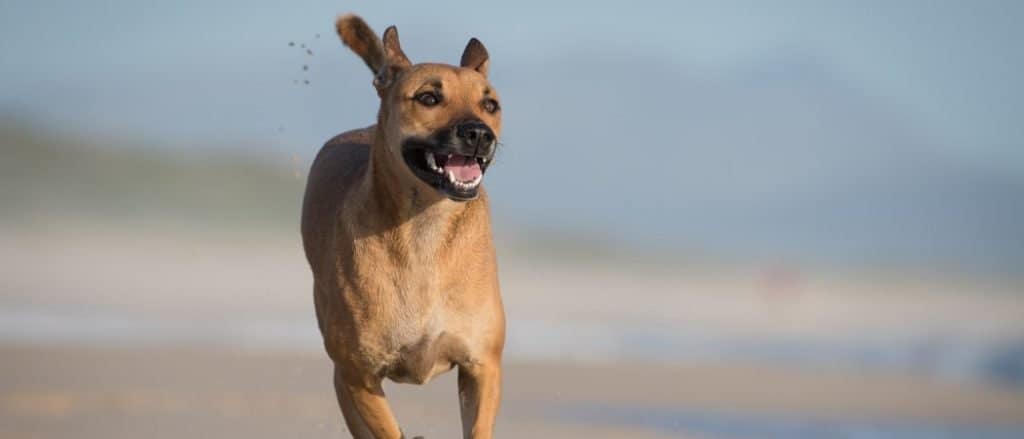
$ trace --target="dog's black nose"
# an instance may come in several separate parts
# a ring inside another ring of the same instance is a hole
[[[484,123],[477,121],[469,121],[458,125],[456,129],[456,136],[464,143],[466,147],[475,151],[476,155],[489,155],[495,140],[495,136],[492,130]]]

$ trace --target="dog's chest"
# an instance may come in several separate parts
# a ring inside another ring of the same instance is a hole
[[[343,284],[345,313],[353,315],[362,329],[356,333],[356,346],[367,366],[398,382],[422,383],[462,362],[470,360],[479,307],[480,300],[469,300],[484,291],[477,289],[476,260],[452,262],[439,247],[445,242],[439,228],[429,226],[439,222],[431,212],[424,212],[413,223],[396,230],[390,240],[377,239],[355,240],[350,274],[343,277],[349,281]],[[456,254],[474,254],[464,250],[464,241],[443,249]]]
[[[434,377],[449,370],[461,362],[464,357],[465,345],[461,339],[447,332],[441,332],[434,334],[424,334],[418,341],[404,345],[398,350],[397,354],[385,369],[385,375],[390,379],[397,382],[420,384],[424,384]]]
[[[444,293],[434,281],[426,284],[408,285],[400,292],[396,291],[397,295],[403,298],[404,306],[400,307],[388,329],[382,333],[386,339],[382,345],[388,346],[385,362],[382,366],[387,377],[397,382],[422,384],[439,374],[449,370],[463,359],[468,357],[465,342],[455,329],[463,319],[458,313],[445,307]]]

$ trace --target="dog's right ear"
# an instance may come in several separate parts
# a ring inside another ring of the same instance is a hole
[[[347,14],[338,18],[336,22],[336,30],[343,43],[359,56],[375,74],[383,67],[385,60],[384,48],[381,41],[365,21],[359,16],[352,14]]]
[[[383,96],[385,91],[401,71],[412,65],[401,49],[396,28],[392,26],[385,31],[383,41],[378,37],[365,21],[355,14],[348,14],[338,18],[336,22],[336,29],[343,43],[360,56],[374,74],[374,84],[379,96]]]

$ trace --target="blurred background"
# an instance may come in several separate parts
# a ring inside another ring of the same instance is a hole
[[[374,123],[377,101],[366,66],[339,43],[332,26],[338,13],[359,12],[378,32],[395,23],[411,60],[456,62],[470,36],[482,39],[492,56],[491,79],[503,97],[504,139],[495,167],[488,174],[509,332],[500,437],[761,438],[1019,438],[1024,436],[1024,94],[1021,84],[1024,4],[1015,1],[539,2],[282,2],[250,0],[156,2],[7,0],[0,16],[0,432],[4,438],[121,437],[344,437],[312,308],[311,279],[301,249],[297,222],[306,172],[323,141],[342,131]],[[406,433],[432,438],[458,436],[454,379],[448,375],[425,387],[387,386]]]

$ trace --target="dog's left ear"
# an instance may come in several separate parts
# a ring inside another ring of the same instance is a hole
[[[387,28],[384,33],[382,39],[382,43],[385,61],[382,67],[376,74],[374,84],[378,91],[378,94],[383,97],[385,91],[394,81],[397,76],[404,70],[408,69],[412,64],[401,48],[397,28],[392,25]]]
[[[393,66],[401,68],[407,68],[411,66],[411,62],[405,54],[401,47],[398,34],[397,27],[393,25],[387,28],[384,33],[382,39],[383,46],[387,63]]]
[[[462,55],[460,63],[461,67],[474,69],[486,77],[488,73],[489,63],[489,56],[487,50],[481,42],[475,38],[471,38],[466,47]]]

